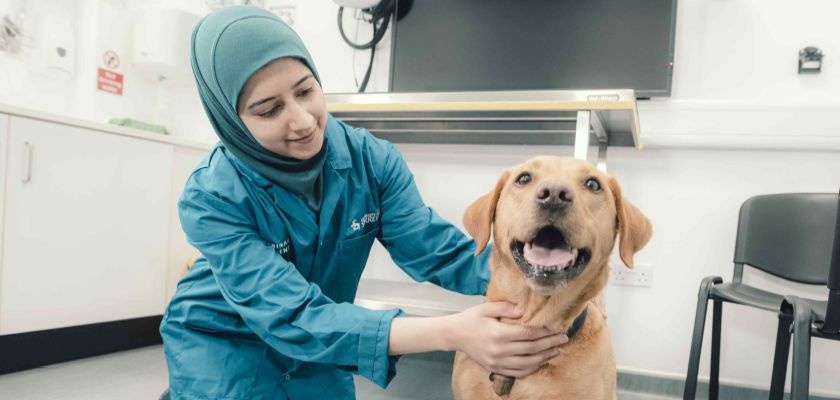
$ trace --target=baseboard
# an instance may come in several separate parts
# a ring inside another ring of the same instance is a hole
[[[162,315],[85,325],[0,336],[0,374],[4,374],[61,362],[147,346],[162,343],[159,328]]]
[[[624,370],[620,368],[618,372],[618,379],[617,386],[620,391],[679,399],[683,399],[685,377],[679,378],[656,374],[651,374],[630,370]],[[757,388],[730,382],[720,382],[719,391],[719,398],[724,399],[755,400],[766,400],[769,396],[769,389]],[[708,399],[708,378],[701,377],[698,381],[696,399]],[[840,396],[823,396],[813,393],[809,393],[809,400],[840,400]],[[789,398],[789,393],[786,392],[785,398]]]

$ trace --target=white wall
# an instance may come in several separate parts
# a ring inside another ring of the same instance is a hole
[[[23,50],[17,55],[9,55],[0,51],[0,68],[3,72],[0,81],[0,103],[100,122],[104,122],[111,117],[128,117],[151,122],[157,88],[138,78],[130,63],[129,57],[132,26],[132,14],[123,2],[102,0],[81,0],[70,2],[58,0],[24,0],[20,1],[0,1],[0,10],[8,12],[22,9],[25,14],[24,31],[27,36]],[[44,17],[50,14],[68,19],[73,25],[76,53],[74,74],[71,78],[53,77],[44,72],[41,55],[44,47]],[[122,97],[96,90],[97,69],[102,63],[102,51],[105,47],[117,50],[122,62],[116,71],[125,74],[124,91]]]
[[[833,117],[840,108],[840,98],[836,94],[840,84],[840,63],[836,58],[840,51],[840,26],[832,21],[840,12],[840,4],[830,0],[810,0],[795,2],[776,0],[684,0],[679,2],[672,98],[658,99],[639,103],[643,141],[647,146],[673,145],[714,148],[720,147],[798,149],[805,148],[829,148],[840,151],[840,125]],[[798,75],[796,71],[799,49],[811,45],[821,48],[825,55],[822,74]]]
[[[702,277],[716,274],[730,280],[738,206],[753,194],[795,191],[836,191],[840,185],[840,126],[834,117],[840,110],[840,61],[840,27],[835,20],[840,13],[840,3],[833,0],[684,0],[679,3],[673,96],[639,103],[644,150],[610,149],[608,170],[621,180],[627,196],[651,218],[656,232],[652,242],[638,257],[639,263],[652,265],[655,280],[652,288],[609,287],[607,295],[611,330],[618,363],[621,368],[681,377],[685,372],[698,285]],[[518,146],[462,146],[400,145],[426,201],[444,217],[460,225],[461,213],[473,199],[490,189],[501,170],[537,154],[572,155],[571,148]],[[156,83],[149,81],[134,95],[116,99],[91,91],[95,69],[85,54],[76,84],[42,85],[19,63],[0,56],[6,80],[0,79],[0,102],[99,120],[112,113],[146,119],[154,115]],[[769,313],[728,305],[724,307],[724,322],[722,380],[765,388],[769,383],[776,317]],[[310,49],[327,92],[354,92],[353,51],[341,41],[335,23],[337,8],[332,1],[272,0],[297,6],[296,28]],[[206,141],[215,140],[191,81],[167,87],[173,134]],[[840,382],[835,378],[840,349],[835,342],[813,341],[811,392],[840,395]],[[822,75],[796,75],[797,50],[808,45],[818,46],[826,53]],[[103,5],[95,0],[85,0],[79,12],[55,0],[29,3],[47,4],[75,16],[80,26],[88,26]],[[379,249],[374,254],[367,276],[406,279]],[[378,55],[370,87],[373,91],[387,89],[388,42]],[[207,11],[203,0],[181,0],[170,3],[199,13]],[[752,273],[746,279],[757,284],[779,287],[774,278]],[[356,76],[363,76],[367,52],[356,54]],[[821,295],[825,290],[799,287],[799,294]],[[700,373],[708,375],[706,351]],[[132,11],[140,4],[130,0],[126,6]],[[359,37],[370,37],[369,30],[361,29]],[[348,30],[353,33],[354,23],[347,21]]]
[[[655,230],[653,240],[636,258],[637,265],[650,265],[654,272],[653,286],[649,288],[609,286],[606,293],[610,328],[619,369],[680,378],[685,374],[699,283],[704,276],[718,275],[730,281],[738,211],[741,203],[754,194],[782,192],[836,192],[840,186],[840,158],[836,152],[806,152],[670,149],[637,150],[619,148],[610,150],[607,169],[621,181],[625,195],[651,219]],[[551,147],[400,145],[426,202],[444,217],[460,226],[462,211],[476,198],[492,189],[501,170],[537,154],[572,155],[572,148]],[[724,308],[721,381],[767,389],[769,383],[775,339],[776,314],[726,304]],[[840,349],[837,343],[814,339],[812,352],[811,393],[840,395],[840,385],[836,378]],[[384,279],[409,279],[394,267],[384,250],[378,245],[366,276]],[[773,290],[784,288],[776,280],[754,270],[747,270],[745,281]],[[796,285],[795,293],[810,297],[825,296],[826,288]],[[710,343],[707,333],[700,375],[708,377],[708,351]]]
[[[832,60],[840,53],[840,27],[831,20],[840,14],[840,3],[829,1],[684,0],[679,5],[673,92],[671,98],[639,102],[644,151],[619,148],[608,151],[608,170],[622,181],[626,195],[652,219],[655,232],[652,242],[638,255],[637,263],[651,265],[655,274],[652,288],[608,287],[607,296],[610,328],[620,369],[682,378],[685,374],[699,283],[704,276],[718,275],[730,280],[738,209],[743,200],[758,193],[836,191],[840,188],[840,127],[834,117],[840,110],[840,63]],[[516,146],[464,146],[400,145],[426,201],[444,217],[460,225],[461,213],[474,199],[491,189],[501,170],[537,154],[572,155],[572,148]],[[721,381],[767,389],[769,385],[777,319],[774,314],[726,304],[724,308]],[[814,339],[812,352],[811,393],[840,395],[840,383],[836,378],[840,349],[835,342]],[[821,75],[796,74],[797,50],[808,45],[819,46],[826,55]],[[369,276],[393,279],[408,279],[395,270],[386,253],[378,247]],[[744,280],[771,289],[782,289],[776,279],[749,269]],[[824,296],[826,288],[797,286],[796,293],[807,296]],[[707,334],[700,374],[708,377],[708,350],[710,343]]]

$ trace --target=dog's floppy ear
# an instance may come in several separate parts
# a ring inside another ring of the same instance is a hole
[[[609,185],[614,196],[617,214],[618,234],[620,235],[619,252],[621,259],[627,267],[633,268],[633,256],[637,252],[649,241],[652,235],[652,226],[650,222],[642,213],[638,208],[623,198],[620,186],[614,177],[609,177]]]
[[[510,174],[510,171],[504,171],[498,181],[493,191],[475,200],[466,210],[463,217],[463,223],[468,232],[474,239],[477,245],[476,255],[480,254],[485,248],[490,239],[491,227],[494,219],[496,206],[501,192],[505,185]]]

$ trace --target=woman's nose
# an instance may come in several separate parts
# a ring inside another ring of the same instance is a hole
[[[287,106],[287,110],[289,113],[289,128],[293,131],[307,131],[311,129],[314,118],[303,106],[295,102],[291,106]]]

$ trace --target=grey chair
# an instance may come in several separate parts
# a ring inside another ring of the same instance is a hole
[[[785,295],[766,291],[742,282],[745,265],[758,269],[785,280],[807,284],[824,285],[827,280],[837,208],[837,194],[780,194],[755,196],[742,203],[739,217],[734,258],[734,271],[732,281],[724,283],[720,276],[711,276],[703,279],[700,286],[684,393],[684,400],[695,399],[708,300],[713,302],[709,399],[717,400],[719,391],[719,373],[722,306],[724,302],[739,304],[778,313]]]
[[[826,301],[807,299],[794,296],[785,296],[779,312],[779,321],[770,394],[770,400],[783,400],[784,388],[791,336],[793,334],[793,360],[791,370],[791,393],[790,400],[807,400],[809,395],[810,351],[811,338],[815,337],[840,341],[840,210],[835,217],[831,264],[827,282],[828,292]],[[838,196],[838,209],[840,209],[840,196]]]

